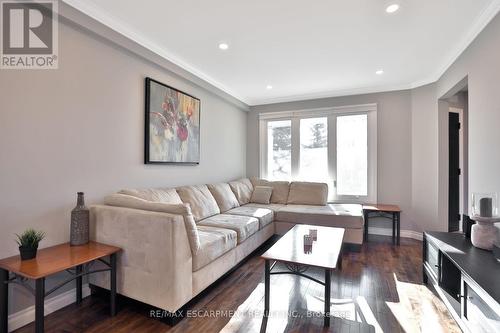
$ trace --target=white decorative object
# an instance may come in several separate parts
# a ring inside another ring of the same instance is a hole
[[[497,228],[495,228],[494,223],[500,222],[500,217],[482,217],[477,215],[472,217],[472,220],[478,222],[472,226],[471,233],[471,241],[474,246],[483,249],[491,251],[495,242],[497,238]]]

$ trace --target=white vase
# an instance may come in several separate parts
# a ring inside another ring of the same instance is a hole
[[[490,219],[486,222],[486,218],[482,218],[478,219],[475,219],[477,223],[472,226],[471,233],[471,241],[474,246],[482,249],[491,251],[496,240],[497,236],[497,230],[494,226],[493,223],[495,219]]]

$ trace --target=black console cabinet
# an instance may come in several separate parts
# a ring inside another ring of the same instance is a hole
[[[470,241],[461,234],[441,232],[425,232],[423,242],[423,277],[424,283],[432,285],[451,313],[463,331],[468,332],[500,332],[500,264],[494,257],[492,253],[473,247]]]

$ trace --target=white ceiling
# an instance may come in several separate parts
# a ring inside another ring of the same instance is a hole
[[[146,1],[102,0],[64,0],[64,1],[239,99],[250,105],[314,98],[410,88],[435,81],[500,9],[500,0],[309,0],[197,0],[154,0]],[[389,3],[400,3],[401,9],[394,14],[386,14],[385,9]],[[217,47],[220,42],[229,43],[229,49],[223,52]],[[377,69],[384,69],[384,75],[375,75]],[[273,85],[273,90],[265,89],[267,85]]]

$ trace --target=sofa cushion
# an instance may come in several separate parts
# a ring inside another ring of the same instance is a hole
[[[149,201],[155,202],[159,202],[173,204],[182,204],[182,201],[177,192],[175,188],[152,188],[148,189],[124,189],[118,192],[118,193],[132,196],[143,199]]]
[[[317,205],[326,205],[328,196],[328,185],[325,183],[297,182],[292,182],[290,185],[290,189],[287,201],[288,204]]]
[[[279,210],[284,207],[286,207],[286,205],[282,204],[265,204],[251,203],[247,203],[249,204],[243,206],[248,207],[250,207],[263,208],[271,210],[275,213]]]
[[[286,204],[288,199],[289,191],[289,187],[290,183],[287,181],[269,181],[264,179],[256,178],[252,178],[251,181],[254,187],[259,186],[269,186],[273,188],[270,202],[280,204]]]
[[[245,206],[241,206],[230,210],[225,213],[230,214],[237,215],[254,217],[259,220],[260,230],[265,226],[270,223],[274,220],[274,213],[272,210],[265,208],[254,207],[246,205]]]
[[[252,194],[250,201],[252,203],[269,204],[273,190],[273,188],[269,186],[255,186],[253,191]]]
[[[237,234],[234,230],[204,226],[198,226],[198,232],[200,240],[200,249],[197,254],[193,256],[193,271],[196,271],[210,263],[230,250],[236,247],[237,241]]]
[[[189,186],[181,187],[177,188],[177,191],[182,201],[182,202],[190,204],[193,216],[196,222],[197,222],[203,219],[220,213],[220,210],[215,199],[214,198],[206,185],[197,185],[195,186]]]
[[[199,222],[198,225],[203,226],[208,226],[220,228],[224,228],[234,230],[237,234],[238,239],[237,242],[238,244],[242,242],[259,230],[259,220],[253,217],[228,214],[219,214],[214,216],[207,218]]]
[[[253,186],[249,179],[244,178],[235,181],[229,182],[231,189],[235,195],[240,205],[243,205],[249,203],[253,190]]]
[[[182,203],[178,204],[170,204],[159,202],[151,202],[138,197],[119,193],[115,193],[104,198],[104,202],[106,205],[113,206],[130,208],[179,215],[183,216],[185,226],[192,253],[193,255],[197,253],[200,247],[200,241],[193,215],[191,210],[190,205]]]
[[[216,201],[218,205],[221,212],[225,212],[231,209],[239,206],[239,203],[236,197],[227,183],[220,183],[216,184],[212,184],[206,185],[212,194]]]
[[[362,206],[357,204],[329,204],[324,206],[300,205],[287,205],[276,212],[276,221],[286,222],[300,224],[308,224],[322,226],[358,229],[363,228],[364,223],[363,220]]]

